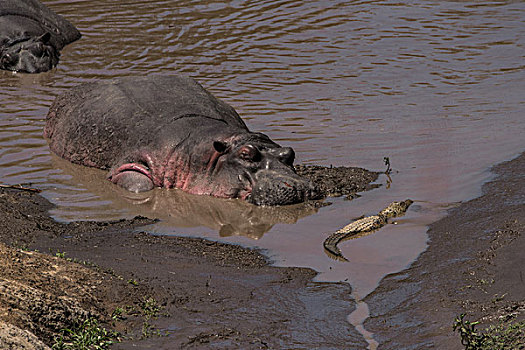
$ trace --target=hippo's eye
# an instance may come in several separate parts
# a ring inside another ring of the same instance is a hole
[[[238,152],[239,157],[244,160],[253,162],[257,162],[261,160],[261,155],[257,148],[251,145],[244,145],[246,146],[242,146]]]

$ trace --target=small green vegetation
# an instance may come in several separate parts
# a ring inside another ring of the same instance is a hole
[[[77,323],[72,329],[66,329],[62,330],[62,334],[54,339],[55,343],[53,344],[52,349],[57,350],[101,350],[108,349],[110,345],[118,341],[118,333],[114,331],[108,330],[98,324],[98,320],[94,318],[89,318],[81,322]]]
[[[113,321],[118,321],[124,319],[123,315],[125,311],[126,310],[122,307],[118,307],[112,312],[111,317]]]
[[[12,242],[11,245],[12,247],[21,251],[27,252],[28,250],[29,252],[29,248],[27,244],[28,243],[22,242],[14,241],[16,242]]]
[[[141,312],[144,318],[144,322],[142,328],[142,333],[141,338],[147,338],[153,336],[159,336],[161,335],[159,330],[154,328],[150,323],[150,319],[156,319],[158,316],[161,309],[157,302],[154,298],[150,297],[151,298],[143,298],[142,302],[140,306]]]
[[[161,308],[158,304],[158,303],[154,298],[150,297],[151,298],[146,298],[144,297],[142,301],[141,306],[142,313],[144,317],[148,319],[157,317],[159,313]]]
[[[55,254],[55,256],[62,259],[66,259],[66,253],[64,252],[57,251]]]
[[[482,331],[476,330],[476,327],[480,322],[471,322],[465,319],[465,314],[462,314],[454,320],[453,330],[459,333],[462,345],[465,347],[465,350],[506,350],[525,349],[525,321],[512,322],[508,321],[495,326],[491,326]]]
[[[123,320],[128,316],[138,317],[143,319],[141,334],[140,335],[140,339],[150,338],[148,337],[167,335],[167,333],[162,333],[151,324],[151,320],[157,319],[160,315],[162,308],[156,300],[152,297],[144,297],[137,304],[133,306],[117,307],[113,312],[111,316],[114,323],[118,321]]]
[[[466,314],[462,314],[455,319],[453,326],[453,331],[457,331],[460,335],[462,345],[464,345],[466,350],[472,350],[481,349],[482,344],[484,339],[484,335],[476,330],[475,327],[480,322],[471,322],[464,319],[465,315]]]
[[[134,286],[138,286],[138,281],[137,281],[134,279],[128,279],[127,283],[132,285]]]

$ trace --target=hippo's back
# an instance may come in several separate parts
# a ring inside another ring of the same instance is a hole
[[[66,45],[80,38],[81,34],[69,21],[49,9],[38,0],[0,0],[0,42],[19,39],[21,35],[34,36],[38,36],[47,32],[51,34],[51,42],[56,49],[60,50]],[[32,22],[40,26],[39,32],[31,29],[27,32],[18,29],[23,28],[34,27],[27,23]]]
[[[232,107],[214,97],[192,78],[179,76],[150,76],[148,77],[126,77],[104,82],[82,84],[59,96],[52,105],[48,114],[44,134],[49,140],[51,150],[62,157],[76,163],[102,168],[111,167],[119,152],[135,149],[158,142],[158,135],[170,134],[170,142],[176,144],[185,138],[190,130],[185,130],[184,116],[200,115],[229,126],[247,130],[246,125]]]

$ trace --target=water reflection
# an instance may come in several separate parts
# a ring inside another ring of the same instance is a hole
[[[162,220],[164,225],[168,225],[172,227],[207,227],[219,233],[219,237],[244,236],[253,239],[259,239],[277,223],[293,224],[303,217],[314,214],[318,211],[318,204],[313,202],[279,207],[264,207],[256,206],[238,199],[224,199],[207,196],[192,195],[176,189],[163,189],[159,188],[143,193],[132,193],[117,186],[105,179],[106,172],[73,164],[54,155],[52,157],[53,167],[64,171],[64,175],[70,176],[69,182],[76,187],[80,187],[97,196],[97,201],[110,203],[111,210],[121,210],[129,215],[139,215]]]
[[[126,210],[71,182],[60,170],[53,167],[41,130],[47,109],[56,95],[78,83],[119,76],[158,73],[182,73],[192,76],[220,98],[234,106],[252,131],[262,131],[278,142],[294,147],[299,163],[327,165],[361,166],[373,170],[383,170],[383,157],[388,156],[397,173],[388,191],[384,186],[350,202],[338,202],[290,225],[276,225],[258,241],[232,236],[224,239],[267,249],[278,264],[314,267],[325,280],[350,280],[358,300],[371,292],[384,275],[404,269],[426,247],[425,225],[444,214],[440,206],[428,208],[427,201],[444,205],[478,196],[482,182],[488,179],[487,168],[524,150],[524,112],[525,3],[521,1],[480,2],[476,1],[395,0],[379,1],[283,1],[125,0],[44,0],[45,4],[74,23],[84,33],[82,39],[64,48],[58,68],[35,79],[0,71],[0,179],[6,183],[33,182],[47,189],[44,194],[60,206],[53,213],[66,221],[86,218],[109,219],[130,214]],[[341,246],[345,255],[355,257],[350,265],[331,261],[322,251],[323,233],[333,232],[348,223],[349,219],[380,210],[387,202],[407,198],[417,199],[424,210],[407,214],[418,216],[418,225],[399,225]],[[185,229],[166,226],[158,229],[165,233],[186,233]],[[217,231],[204,235],[217,239]]]

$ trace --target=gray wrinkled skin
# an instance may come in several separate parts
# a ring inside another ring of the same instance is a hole
[[[26,73],[38,73],[48,71],[58,64],[61,49],[66,45],[80,38],[81,34],[70,22],[50,10],[37,0],[0,0],[0,69]]]
[[[51,150],[61,157],[75,163],[109,170],[108,180],[132,192],[148,191],[155,187],[178,188],[190,193],[225,198],[240,198],[258,205],[280,205],[297,203],[320,198],[319,193],[309,181],[296,174],[293,165],[295,154],[292,148],[279,146],[263,133],[250,132],[244,122],[232,107],[214,97],[193,79],[179,76],[152,76],[148,77],[127,77],[104,82],[83,84],[58,97],[50,108],[47,118],[44,134],[48,139]]]
[[[292,204],[303,201],[310,198],[318,198],[317,190],[313,184],[309,183],[305,185],[297,182],[297,175],[280,169],[278,170],[261,170],[256,173],[256,177],[255,186],[253,187],[251,196],[248,200],[257,205],[269,205],[267,206]]]

